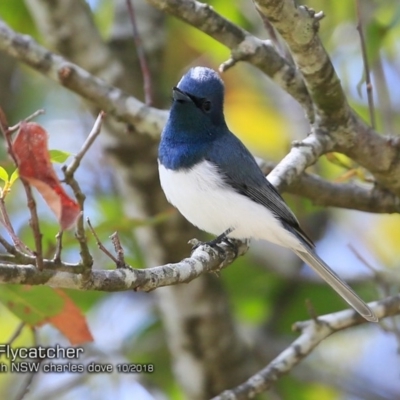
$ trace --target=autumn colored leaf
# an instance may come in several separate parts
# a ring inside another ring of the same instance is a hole
[[[94,340],[89,330],[85,317],[77,306],[73,302],[66,293],[59,289],[55,289],[45,286],[40,286],[2,285],[0,293],[0,301],[12,312],[23,321],[33,327],[41,326],[47,323],[51,324],[63,334],[70,341],[71,345],[75,345]]]
[[[71,344],[72,345],[76,345],[94,340],[90,331],[85,317],[80,310],[66,293],[60,289],[55,289],[55,291],[60,297],[64,299],[64,305],[60,313],[49,318],[48,321],[67,337]]]
[[[12,145],[12,149],[17,161],[20,177],[38,190],[54,213],[58,219],[62,230],[65,230],[73,227],[80,213],[79,205],[66,194],[58,179],[51,163],[48,147],[48,136],[46,131],[38,124],[30,122],[22,122],[18,133]]]
[[[62,311],[64,303],[63,299],[51,288],[46,286],[40,287],[13,285],[2,285],[0,292],[0,301],[18,317],[23,321],[32,326],[37,326],[42,324],[50,317],[56,315]]]

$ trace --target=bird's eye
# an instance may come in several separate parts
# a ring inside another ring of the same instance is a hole
[[[204,101],[201,106],[201,107],[203,111],[208,112],[211,110],[211,102],[209,101]]]

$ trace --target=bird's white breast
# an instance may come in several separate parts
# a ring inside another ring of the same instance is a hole
[[[248,238],[263,239],[287,247],[298,247],[298,239],[284,228],[274,215],[265,207],[240,194],[223,182],[214,165],[206,160],[189,169],[178,171],[168,169],[159,163],[159,172],[161,185],[168,201],[176,207],[186,219],[199,228],[215,235],[219,235],[231,227],[235,230],[228,236],[241,239]]]

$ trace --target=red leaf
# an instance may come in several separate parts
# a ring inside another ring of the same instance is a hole
[[[60,183],[51,163],[48,148],[47,137],[47,133],[40,125],[30,122],[22,122],[18,133],[12,145],[12,149],[17,160],[20,177],[38,190],[41,194],[58,219],[62,229],[65,230],[73,227],[80,214],[80,206],[66,194]]]
[[[64,306],[60,313],[47,319],[47,322],[51,323],[54,326],[70,341],[71,345],[76,345],[87,342],[93,342],[93,337],[90,331],[85,317],[80,310],[65,292],[60,289],[54,289],[64,301]]]

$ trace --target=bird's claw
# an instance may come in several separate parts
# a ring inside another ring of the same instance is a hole
[[[221,242],[225,243],[234,253],[236,259],[238,256],[238,247],[234,244],[230,238],[226,237]]]
[[[191,239],[188,243],[192,245],[191,254],[199,247],[202,246],[208,246],[217,251],[220,256],[226,255],[225,254],[225,250],[219,246],[219,244],[226,240],[222,240],[218,237],[208,242],[203,242],[196,239]]]
[[[212,240],[207,242],[203,242],[196,239],[191,239],[188,243],[192,245],[191,254],[199,247],[205,245],[206,245],[212,248],[217,251],[220,256],[225,256],[226,252],[226,250],[219,245],[223,243],[224,243],[234,252],[235,258],[238,256],[238,250],[237,246],[233,243],[231,239],[227,237],[217,237]]]

